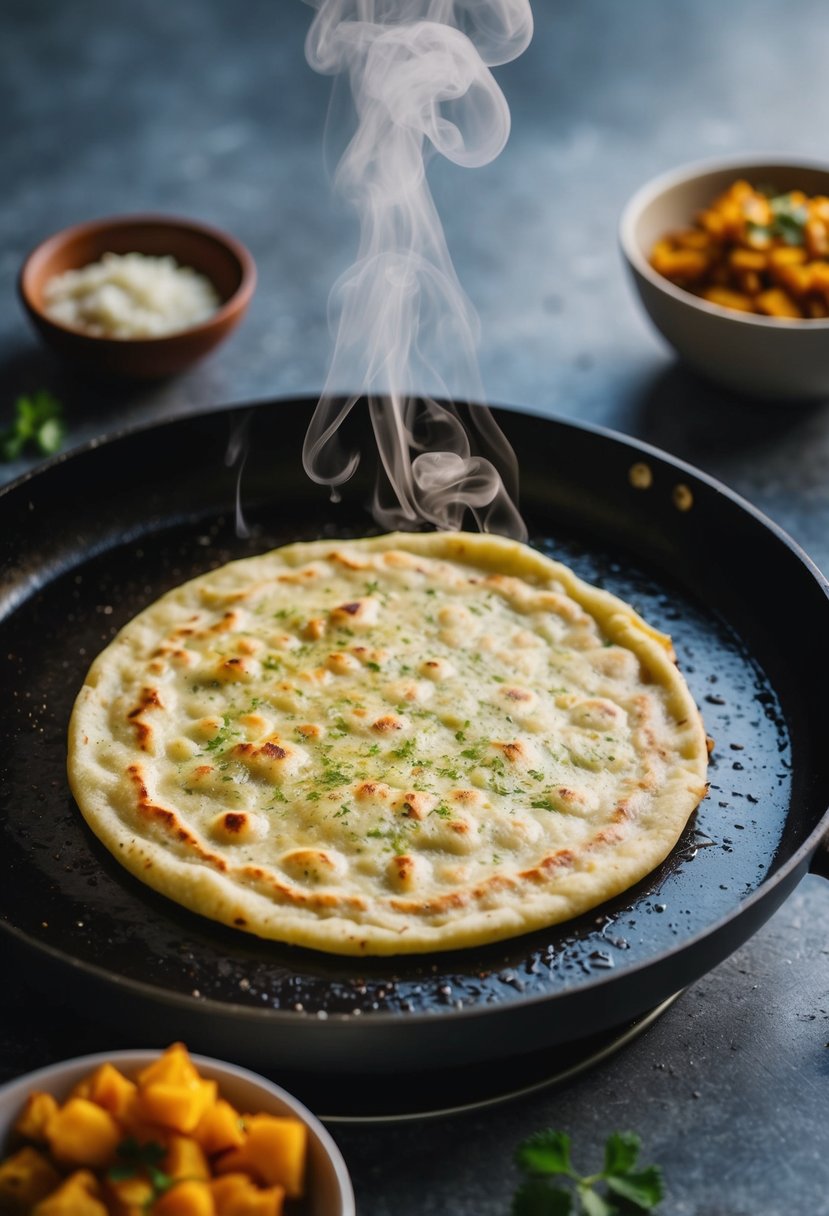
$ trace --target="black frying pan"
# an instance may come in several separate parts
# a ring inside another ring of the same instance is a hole
[[[652,449],[599,430],[506,411],[497,416],[520,457],[523,510],[533,542],[633,603],[653,624],[670,633],[715,745],[710,791],[668,861],[635,889],[574,922],[486,948],[393,960],[347,960],[262,941],[207,922],[152,893],[119,867],[86,829],[67,789],[64,770],[66,720],[89,663],[122,624],[163,591],[210,566],[299,538],[364,534],[374,528],[365,508],[371,476],[369,455],[339,505],[303,475],[299,452],[312,407],[309,401],[278,401],[239,411],[206,414],[130,433],[59,459],[0,493],[0,688],[0,773],[4,803],[0,829],[0,922],[30,981],[107,1017],[138,1042],[184,1037],[192,1048],[255,1064],[331,1073],[384,1072],[499,1059],[581,1039],[636,1017],[719,963],[770,916],[810,866],[825,873],[829,794],[829,604],[826,581],[780,531],[716,482]],[[234,519],[237,474],[224,463],[229,434],[248,416],[250,445],[241,493],[252,537],[238,539]]]

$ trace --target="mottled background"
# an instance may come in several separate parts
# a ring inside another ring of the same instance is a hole
[[[354,217],[331,194],[321,152],[329,83],[306,68],[302,45],[312,11],[297,0],[2,0],[0,7],[0,270],[0,425],[9,419],[16,393],[48,386],[65,402],[70,446],[129,424],[249,400],[319,392],[330,348],[325,309],[329,288],[355,251]],[[535,0],[536,37],[520,60],[495,71],[513,111],[513,135],[499,160],[475,172],[436,162],[430,176],[459,276],[482,319],[481,368],[489,400],[608,425],[663,446],[722,478],[786,527],[824,569],[829,569],[829,416],[825,403],[805,407],[760,406],[720,393],[680,368],[637,307],[625,275],[615,235],[624,201],[647,178],[684,161],[739,152],[827,155],[829,24],[823,0],[633,0]],[[584,1079],[497,1110],[419,1127],[337,1130],[366,1216],[493,1216],[507,1212],[516,1177],[510,1158],[519,1139],[551,1124],[572,1132],[585,1169],[595,1164],[605,1134],[616,1128],[635,1128],[668,1175],[671,1214],[829,1213],[829,1170],[825,1116],[829,1099],[829,889],[811,876],[758,936],[684,996],[642,1039]],[[36,341],[15,299],[15,277],[26,250],[57,228],[98,215],[155,209],[204,219],[230,230],[250,248],[259,266],[259,286],[249,317],[226,346],[189,374],[154,387],[103,386],[71,377]],[[22,984],[7,984],[0,1008],[0,1060],[4,1075],[95,1044],[93,1029],[35,1001]],[[5,480],[34,463],[28,459],[1,471]]]

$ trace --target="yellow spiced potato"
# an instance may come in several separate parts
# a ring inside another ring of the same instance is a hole
[[[112,1159],[121,1136],[119,1125],[110,1113],[87,1098],[71,1098],[48,1119],[45,1130],[48,1144],[52,1154],[57,1161],[63,1164],[96,1167],[108,1165]]]
[[[219,1098],[205,1113],[194,1130],[193,1135],[206,1154],[219,1153],[231,1148],[240,1147],[244,1140],[244,1134],[240,1117],[237,1111],[224,1099]]]
[[[25,1146],[0,1164],[0,1212],[15,1216],[29,1211],[33,1205],[53,1191],[61,1181],[61,1177],[51,1162],[40,1152],[29,1146]]]
[[[738,180],[695,217],[696,226],[667,234],[654,244],[650,257],[652,268],[675,284],[720,307],[782,319],[819,319],[829,317],[829,198],[792,191],[782,194]]]
[[[137,1092],[137,1085],[125,1077],[112,1064],[106,1063],[94,1072],[88,1082],[86,1097],[109,1112],[118,1119],[123,1119],[131,1107]]]
[[[214,1216],[215,1208],[209,1184],[203,1180],[183,1180],[177,1183],[156,1200],[151,1210],[154,1216]]]
[[[47,1121],[57,1112],[58,1104],[53,1095],[37,1091],[30,1094],[22,1111],[14,1125],[14,1130],[16,1134],[23,1138],[37,1142],[45,1142],[46,1138],[45,1128]]]
[[[80,1170],[71,1174],[49,1195],[32,1207],[32,1216],[109,1216],[107,1207],[101,1196],[101,1187],[95,1175],[90,1170]]]
[[[253,1183],[248,1175],[241,1173],[230,1173],[211,1182],[211,1190],[217,1216],[281,1216],[285,1192],[283,1187],[277,1186],[262,1188]]]
[[[302,1194],[307,1142],[307,1128],[296,1120],[263,1114],[245,1116],[244,1122],[246,1135],[242,1146],[223,1155],[217,1160],[217,1168],[223,1172],[240,1170],[251,1173],[258,1180],[266,1185],[278,1185],[284,1187],[287,1196],[292,1198]]]
[[[163,1165],[164,1171],[173,1179],[195,1179],[204,1181],[210,1178],[210,1168],[206,1157],[200,1145],[192,1138],[176,1135],[170,1139],[167,1153]]]
[[[217,1083],[200,1075],[184,1044],[175,1043],[132,1078],[106,1062],[82,1079],[62,1103],[43,1091],[29,1094],[13,1126],[9,1153],[0,1164],[0,1216],[282,1216],[285,1199],[303,1198],[307,1148],[307,1127],[298,1119],[258,1113],[244,1114],[217,1093]],[[289,1208],[299,1216],[301,1207]]]
[[[149,1179],[136,1176],[115,1180],[107,1179],[105,1185],[106,1200],[113,1216],[143,1216],[150,1210],[155,1194],[155,1189]]]
[[[138,1075],[137,1111],[149,1123],[155,1123],[185,1133],[193,1130],[216,1099],[217,1093],[216,1083],[200,1077],[183,1044],[174,1044],[153,1064]]]

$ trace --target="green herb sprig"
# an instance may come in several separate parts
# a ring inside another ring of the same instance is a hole
[[[146,1178],[153,1189],[153,1200],[159,1197],[172,1187],[175,1180],[159,1167],[167,1154],[164,1146],[156,1142],[141,1143],[132,1136],[118,1144],[116,1151],[116,1162],[107,1172],[108,1179],[114,1182],[137,1178]]]
[[[769,201],[772,218],[770,224],[766,225],[748,221],[747,228],[749,236],[765,242],[775,237],[779,238],[788,246],[802,246],[805,241],[805,227],[808,216],[808,208],[801,204],[794,202],[790,194],[770,196]]]
[[[60,448],[66,435],[61,403],[46,390],[39,390],[33,394],[19,396],[15,403],[15,417],[10,427],[0,433],[0,454],[5,461],[14,461],[21,456],[28,445],[33,446],[42,455],[54,455]]]
[[[635,1169],[641,1141],[633,1132],[612,1133],[605,1142],[604,1163],[601,1172],[583,1176],[574,1170],[571,1160],[571,1141],[567,1133],[546,1129],[536,1134],[519,1146],[516,1155],[517,1164],[527,1176],[515,1194],[512,1206],[512,1216],[631,1216],[654,1209],[665,1196],[661,1172],[657,1166]],[[563,1179],[563,1185],[554,1184],[553,1179]]]

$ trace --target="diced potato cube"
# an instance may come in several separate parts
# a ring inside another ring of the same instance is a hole
[[[183,1136],[173,1136],[170,1140],[163,1166],[164,1171],[173,1178],[180,1179],[188,1178],[207,1181],[210,1177],[210,1168],[204,1152],[195,1139]]]
[[[89,1079],[86,1097],[120,1119],[124,1117],[129,1109],[137,1091],[137,1086],[107,1061],[95,1071]]]
[[[282,1216],[285,1189],[278,1186],[258,1188],[246,1174],[232,1173],[212,1181],[210,1185],[216,1209],[216,1216]]]
[[[105,1197],[115,1216],[147,1216],[155,1192],[151,1183],[146,1177],[137,1176],[115,1181],[107,1180],[105,1187]]]
[[[155,1202],[152,1208],[153,1216],[215,1216],[215,1206],[209,1183],[197,1180],[182,1180],[161,1195]]]
[[[207,1110],[215,1103],[217,1092],[216,1081],[198,1079],[194,1082],[170,1083],[162,1081],[153,1081],[140,1087],[137,1100],[137,1112],[149,1123],[155,1123],[167,1128],[184,1133],[193,1131]]]
[[[246,1139],[243,1151],[255,1174],[267,1185],[282,1185],[288,1197],[295,1198],[303,1194],[307,1143],[307,1128],[299,1119],[265,1114],[245,1116]]]
[[[651,260],[651,264],[656,271],[672,281],[679,283],[690,283],[703,277],[710,263],[708,255],[703,251],[688,249],[673,249],[675,250],[654,251]]]
[[[686,229],[677,232],[673,238],[676,246],[684,249],[705,250],[709,249],[712,243],[710,234],[698,229]]]
[[[45,1130],[48,1144],[56,1160],[65,1164],[94,1167],[106,1166],[111,1160],[122,1135],[119,1125],[110,1113],[87,1099],[78,1097],[71,1098],[48,1119]]]
[[[769,251],[767,256],[769,267],[775,269],[783,266],[800,265],[807,261],[807,250],[802,246],[794,246],[780,245]]]
[[[742,248],[736,248],[729,254],[729,264],[735,270],[761,272],[766,269],[768,262],[768,253],[759,250]]]
[[[184,1044],[177,1041],[169,1047],[155,1060],[138,1073],[137,1080],[140,1089],[156,1082],[177,1085],[191,1084],[200,1079],[197,1071]]]
[[[804,229],[805,244],[810,257],[815,258],[829,256],[829,225],[825,219],[814,217],[807,220]]]
[[[130,1118],[151,1124],[155,1123],[179,1132],[188,1133],[194,1129],[205,1113],[216,1102],[217,1090],[216,1082],[201,1078],[183,1043],[175,1043],[138,1074],[138,1095]]]
[[[755,310],[751,297],[723,287],[713,286],[703,292],[703,298],[709,302],[723,307],[751,312]]]
[[[724,234],[726,225],[721,215],[715,209],[708,209],[698,213],[697,219],[702,228],[717,240],[721,240]]]
[[[757,297],[756,304],[758,311],[766,315],[784,318],[800,318],[804,314],[793,299],[786,292],[779,288],[772,288],[762,293]]]
[[[809,265],[792,265],[779,266],[774,273],[774,278],[779,287],[790,296],[800,298],[813,289],[813,275]]]
[[[81,1170],[73,1173],[55,1190],[31,1209],[32,1216],[108,1216],[107,1208],[100,1196],[100,1187],[94,1175],[89,1170]]]
[[[244,1137],[241,1120],[238,1112],[224,1099],[219,1098],[205,1113],[192,1134],[209,1156],[230,1148],[238,1147],[243,1143]]]
[[[829,303],[829,263],[821,262],[810,263],[811,279],[811,290],[819,294],[828,305]]]
[[[30,1146],[26,1146],[0,1163],[0,1213],[27,1213],[33,1205],[54,1190],[62,1180],[60,1175],[45,1156]]]
[[[28,1097],[21,1113],[14,1125],[14,1132],[25,1138],[44,1143],[46,1139],[45,1129],[47,1121],[57,1112],[58,1104],[55,1098],[50,1093],[40,1092],[32,1092]]]

